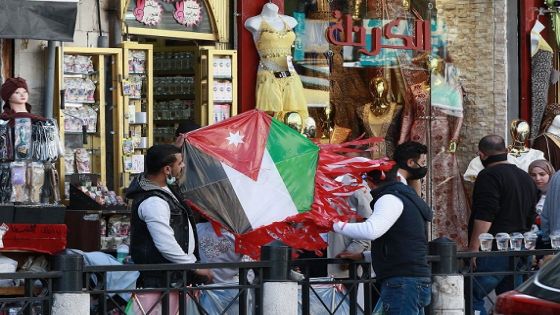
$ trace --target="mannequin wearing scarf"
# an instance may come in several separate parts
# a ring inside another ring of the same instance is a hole
[[[31,118],[33,122],[38,121],[45,121],[45,118],[37,115],[31,114],[31,105],[27,103],[28,97],[28,87],[26,81],[19,77],[15,78],[10,78],[5,81],[0,90],[1,97],[4,102],[3,111],[0,117],[3,120],[9,120],[12,127],[14,123],[14,118]]]
[[[552,166],[556,169],[560,169],[560,104],[552,103],[554,104],[549,104],[545,112],[544,118],[541,127],[541,134],[533,141],[533,148],[544,152],[544,158],[551,162]]]
[[[447,237],[455,241],[459,249],[466,249],[468,244],[467,225],[470,213],[455,153],[463,120],[463,96],[461,86],[457,84],[456,77],[446,77],[446,73],[453,73],[449,68],[454,66],[436,57],[432,63],[428,65],[423,55],[408,62],[406,55],[400,55],[398,59],[407,94],[403,116],[401,134],[399,143],[410,140],[427,144],[427,128],[431,128],[431,148],[432,152],[431,170],[434,217],[432,227],[432,238]],[[426,66],[433,68],[430,86],[430,72]],[[432,118],[430,123],[426,118],[431,114]]]

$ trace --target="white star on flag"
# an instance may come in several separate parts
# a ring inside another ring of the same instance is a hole
[[[236,147],[240,144],[244,143],[243,138],[244,138],[243,134],[242,136],[238,130],[236,133],[233,133],[229,132],[229,137],[225,138],[228,140],[228,144],[232,144],[236,146]]]

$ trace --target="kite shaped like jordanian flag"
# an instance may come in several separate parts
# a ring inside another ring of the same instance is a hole
[[[253,110],[219,123],[188,133],[184,147],[185,165],[185,180],[182,189],[191,205],[204,216],[235,234],[237,251],[258,258],[260,246],[277,239],[292,247],[313,250],[324,248],[326,244],[318,234],[330,230],[333,220],[341,215],[335,208],[329,194],[342,193],[342,189],[324,173],[349,173],[348,165],[336,165],[337,159],[330,153],[321,160],[319,147],[299,133],[261,111]],[[390,163],[374,164],[361,161],[355,169],[362,172],[381,167],[390,168]]]

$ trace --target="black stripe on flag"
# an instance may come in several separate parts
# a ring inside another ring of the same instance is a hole
[[[210,217],[235,233],[243,233],[249,231],[251,227],[250,223],[220,162],[212,157],[193,146],[188,143],[183,148],[183,155],[185,159],[185,171],[186,179],[182,190],[187,198],[200,208]]]

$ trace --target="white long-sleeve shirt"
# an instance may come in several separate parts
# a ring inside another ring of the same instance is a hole
[[[187,253],[185,253],[174,237],[174,232],[170,225],[170,208],[168,203],[160,197],[153,196],[148,198],[141,203],[138,210],[139,218],[145,222],[156,247],[163,257],[173,263],[195,263],[197,259],[194,254],[195,246],[195,241],[192,224],[189,221],[189,240]],[[168,187],[162,188],[167,190],[172,194]]]
[[[386,194],[381,197],[375,202],[373,212],[371,216],[366,221],[358,223],[351,223],[337,222],[333,224],[333,230],[346,236],[356,239],[374,240],[380,237],[388,231],[393,226],[400,216],[402,214],[404,206],[401,200],[392,194]]]

